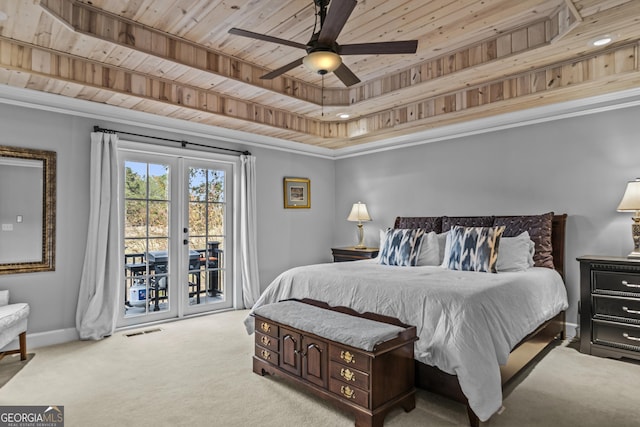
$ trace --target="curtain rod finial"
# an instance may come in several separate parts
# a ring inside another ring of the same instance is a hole
[[[94,125],[93,130],[94,132],[98,132],[100,131],[100,127],[96,125]]]

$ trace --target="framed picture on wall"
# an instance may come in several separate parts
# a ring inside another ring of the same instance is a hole
[[[306,178],[300,178],[284,177],[284,209],[293,208],[310,208],[310,180]]]

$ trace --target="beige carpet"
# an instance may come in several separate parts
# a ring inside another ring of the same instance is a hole
[[[0,405],[65,405],[65,427],[86,426],[295,426],[353,426],[353,416],[334,410],[329,404],[308,395],[275,377],[261,377],[251,372],[253,337],[246,334],[242,323],[247,311],[223,313],[160,325],[161,331],[128,337],[122,332],[100,342],[76,342],[36,349],[37,356],[0,389]],[[599,358],[581,354],[571,346],[562,345],[555,348],[519,383],[505,400],[506,411],[493,417],[489,426],[640,426],[640,410],[638,388],[640,384],[640,364]],[[386,418],[385,427],[428,426],[465,426],[467,422],[465,407],[420,390],[417,396],[417,408],[411,412],[395,411]]]

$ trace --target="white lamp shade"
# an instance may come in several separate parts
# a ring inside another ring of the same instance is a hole
[[[347,219],[349,221],[371,221],[371,218],[364,203],[359,202],[353,204],[351,211]]]
[[[636,211],[640,210],[640,178],[638,178],[634,181],[628,182],[625,192],[621,201],[617,209],[617,211],[621,212]]]
[[[341,65],[342,61],[341,57],[336,53],[329,51],[314,51],[303,58],[303,62],[304,66],[313,71],[321,74],[325,74],[334,71]]]

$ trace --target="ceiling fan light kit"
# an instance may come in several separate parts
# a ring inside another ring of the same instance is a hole
[[[303,65],[310,70],[319,74],[323,75],[334,71],[342,64],[342,60],[340,56],[334,52],[318,50],[313,52],[312,52],[303,58]]]
[[[237,28],[230,29],[228,33],[307,50],[307,55],[268,73],[262,76],[261,79],[272,79],[301,65],[319,74],[323,75],[332,72],[347,86],[351,86],[360,82],[359,78],[343,63],[340,55],[414,54],[417,50],[417,40],[380,42],[339,45],[336,40],[357,4],[357,0],[314,0],[320,22],[320,30],[313,33],[309,42],[305,45],[297,42],[257,33]]]

